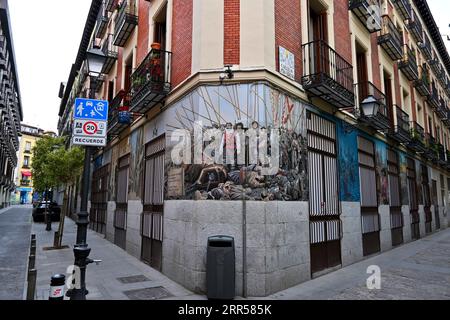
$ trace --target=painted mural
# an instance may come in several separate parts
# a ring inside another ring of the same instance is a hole
[[[400,175],[400,191],[401,201],[402,205],[409,205],[409,196],[407,182],[407,161],[406,154],[402,152],[398,152],[399,157]]]
[[[143,173],[144,149],[143,137],[144,139],[143,131],[143,127],[140,127],[132,132],[130,136],[130,158],[129,175],[128,200],[138,200],[142,199],[142,185]]]
[[[376,169],[377,173],[377,187],[378,201],[379,205],[389,205],[389,183],[388,178],[387,155],[387,147],[385,143],[379,140],[371,139],[374,141],[375,147]]]
[[[340,201],[353,202],[359,202],[360,200],[359,170],[357,146],[357,131],[349,130],[346,129],[342,120],[338,120],[337,125],[339,154],[338,163],[339,165]]]
[[[264,83],[254,83],[223,86],[202,86],[185,97],[170,108],[171,115],[166,121],[166,199],[218,200],[237,200],[241,199],[267,201],[277,200],[282,201],[308,201],[307,167],[306,106],[297,100]],[[173,160],[174,152],[183,141],[172,138],[181,130],[187,132],[188,148],[195,155],[199,144],[205,151],[201,156],[200,163],[183,152],[183,162],[177,165]],[[256,131],[257,151],[253,149],[248,134]],[[275,154],[280,154],[276,164],[276,170],[266,175],[266,169],[275,167],[273,159]],[[199,131],[203,137],[208,134],[207,140],[198,142]],[[206,155],[206,149],[215,144],[210,155]],[[215,133],[209,137],[210,132]]]

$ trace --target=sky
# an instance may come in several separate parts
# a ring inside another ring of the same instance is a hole
[[[9,0],[10,18],[17,65],[24,117],[23,123],[40,127],[45,130],[57,131],[58,114],[60,103],[58,96],[60,83],[67,81],[71,66],[75,61],[90,6],[92,0]]]
[[[60,103],[58,96],[59,84],[67,81],[71,66],[75,60],[89,9],[91,0],[9,0],[10,14],[17,64],[24,116],[23,123],[40,127],[45,130],[57,131],[58,114]],[[450,0],[427,0],[442,35],[450,35]],[[447,48],[450,52],[450,42],[444,37]]]

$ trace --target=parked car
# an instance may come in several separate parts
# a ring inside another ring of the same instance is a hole
[[[45,222],[45,217],[46,205],[47,207],[47,211],[50,215],[51,219],[51,221],[59,221],[60,217],[61,209],[56,202],[46,201],[39,201],[38,203],[34,205],[33,212],[32,211],[33,221],[36,222]]]

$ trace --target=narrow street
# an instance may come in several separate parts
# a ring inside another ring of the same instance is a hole
[[[27,270],[30,241],[31,227],[31,206],[18,206],[0,210],[0,281],[1,285],[0,292],[0,300],[22,300],[23,298]]]

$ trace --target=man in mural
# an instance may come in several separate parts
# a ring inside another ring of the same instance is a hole
[[[237,131],[233,127],[233,123],[228,122],[225,128],[219,150],[223,151],[223,155],[225,155],[225,162],[229,171],[235,168],[236,164],[236,159],[235,154],[240,154],[241,148],[240,136]]]

